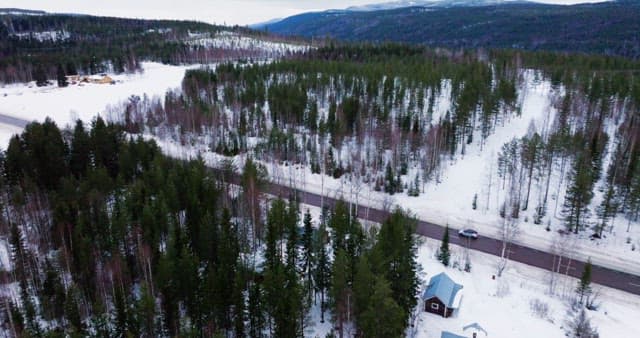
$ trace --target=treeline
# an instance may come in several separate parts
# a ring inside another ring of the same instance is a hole
[[[316,306],[341,329],[353,324],[365,335],[375,337],[401,337],[416,301],[417,281],[413,229],[415,221],[398,209],[378,230],[365,231],[346,202],[337,204],[332,212],[327,208],[317,223],[307,211],[300,225],[300,207],[293,195],[288,202],[279,198],[267,204],[260,190],[266,179],[264,169],[250,160],[244,165],[240,193],[232,193],[233,166],[214,173],[200,160],[185,162],[164,157],[154,142],[126,136],[123,127],[96,118],[88,129],[80,120],[72,130],[61,130],[51,121],[29,124],[21,135],[14,136],[2,158],[0,232],[10,252],[10,263],[2,273],[3,296],[0,302],[3,330],[13,337],[120,337],[131,336],[302,337],[309,324],[309,311]],[[386,316],[377,315],[382,308]]]
[[[249,49],[215,48],[188,44],[189,40],[195,37],[210,37],[224,29],[259,38],[269,38],[262,33],[239,27],[225,27],[190,21],[149,20],[86,16],[82,15],[0,15],[0,83],[26,82],[36,80],[39,75],[47,79],[54,79],[61,71],[64,75],[133,72],[140,69],[140,61],[155,61],[170,64],[193,63],[206,63],[234,58],[257,58],[263,56],[264,52]]]
[[[34,78],[32,74],[36,72],[43,72],[50,78],[56,78],[58,65],[62,66],[66,74],[93,74],[111,71],[116,72],[131,72],[139,69],[138,61],[146,59],[160,61],[167,63],[179,61],[176,56],[187,51],[187,47],[179,41],[191,31],[201,31],[216,32],[218,27],[192,22],[124,19],[101,17],[62,15],[18,16],[5,15],[0,30],[0,81],[6,83],[30,81]],[[51,32],[54,37],[43,36],[43,32]]]

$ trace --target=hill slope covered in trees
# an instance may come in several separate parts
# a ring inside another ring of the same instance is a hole
[[[98,17],[83,15],[63,15],[53,14],[31,15],[4,14],[0,12],[0,83],[28,82],[34,80],[41,83],[49,79],[72,74],[95,74],[109,72],[117,73],[139,71],[141,61],[155,61],[169,64],[204,63],[241,58],[259,58],[274,57],[276,52],[263,47],[265,43],[277,41],[262,33],[239,27],[226,27],[191,21],[151,20]]]
[[[506,3],[483,6],[458,6],[445,8],[435,7],[414,7],[375,11],[330,11],[297,15],[267,25],[263,28],[273,33],[320,38],[329,37],[342,40],[357,41],[392,41],[423,44],[434,46],[473,48],[481,47],[496,48],[514,48],[532,50],[570,51],[624,56],[635,58],[640,57],[640,41],[637,33],[640,29],[640,2],[623,0],[602,3],[567,6],[530,3]]]

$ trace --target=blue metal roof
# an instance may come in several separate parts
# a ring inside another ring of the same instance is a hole
[[[443,331],[441,334],[441,338],[467,338],[467,337],[454,334],[449,332]]]
[[[429,284],[423,295],[423,300],[427,300],[431,298],[436,297],[443,303],[448,307],[453,308],[456,295],[463,287],[462,285],[456,283],[447,275],[444,272],[434,276],[430,279]]]

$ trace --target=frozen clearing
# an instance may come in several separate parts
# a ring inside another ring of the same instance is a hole
[[[141,97],[146,94],[150,98],[156,96],[164,97],[167,90],[180,87],[185,71],[199,66],[173,66],[150,62],[143,62],[142,73],[113,75],[109,74],[117,83],[113,85],[85,83],[73,85],[60,89],[53,80],[52,85],[44,87],[37,87],[33,82],[28,84],[8,85],[0,88],[0,114],[14,117],[30,121],[44,121],[46,117],[50,117],[62,128],[73,123],[78,119],[82,119],[86,124],[98,115],[104,116],[109,111],[108,106],[121,103],[133,95]],[[7,128],[3,124],[0,128],[0,138],[2,148],[6,147],[9,138],[6,134],[15,132],[15,129]]]

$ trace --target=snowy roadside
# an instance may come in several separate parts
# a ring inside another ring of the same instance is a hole
[[[261,162],[268,169],[270,179],[275,183],[292,186],[302,190],[332,197],[349,199],[367,207],[380,208],[391,205],[398,205],[414,213],[422,220],[444,226],[448,224],[453,228],[473,228],[479,231],[481,236],[499,238],[500,227],[503,221],[497,211],[505,192],[499,189],[500,181],[495,172],[498,152],[505,142],[526,135],[533,126],[539,130],[548,129],[555,113],[552,100],[556,94],[548,82],[530,79],[521,94],[522,113],[497,127],[482,145],[475,143],[468,145],[464,156],[459,156],[445,164],[438,182],[430,182],[425,185],[419,197],[411,197],[402,193],[391,196],[373,190],[371,185],[352,181],[346,175],[339,179],[312,173],[309,167]],[[532,201],[529,210],[523,212],[518,222],[519,234],[515,239],[515,243],[547,252],[559,244],[563,247],[563,255],[584,261],[590,258],[594,264],[633,274],[640,274],[640,250],[633,251],[634,238],[639,238],[640,227],[633,226],[630,233],[622,233],[625,227],[621,227],[602,240],[592,241],[588,238],[589,231],[579,235],[563,236],[557,232],[565,227],[558,206],[564,198],[567,179],[554,175],[551,179],[552,190],[548,215],[540,225],[533,224],[534,202],[544,191],[536,184],[531,191]],[[200,155],[210,166],[216,166],[224,157],[211,151],[208,146],[210,139],[206,136],[188,137],[187,145],[180,144],[176,137],[163,139],[153,136],[146,136],[155,140],[168,155],[180,158],[194,158]],[[246,154],[233,157],[237,169],[242,167]],[[477,210],[472,209],[474,194],[479,194]],[[411,178],[415,169],[410,168],[407,177]],[[442,104],[442,109],[446,109],[446,104]]]
[[[275,183],[292,185],[305,191],[353,200],[365,206],[380,208],[391,203],[412,211],[422,220],[442,225],[448,224],[453,228],[475,228],[483,236],[497,238],[502,221],[497,211],[505,192],[499,189],[500,181],[495,172],[498,151],[505,142],[526,135],[532,125],[541,130],[548,129],[555,113],[552,102],[555,93],[547,81],[538,81],[528,72],[530,78],[521,92],[521,114],[503,122],[483,144],[468,144],[464,156],[460,155],[444,164],[438,181],[425,184],[419,197],[411,197],[401,193],[393,196],[374,191],[370,185],[350,181],[346,176],[339,179],[312,173],[307,167],[263,162]],[[109,114],[109,105],[116,105],[125,101],[132,95],[163,96],[168,88],[179,87],[186,70],[200,66],[171,66],[155,63],[143,63],[144,73],[114,76],[117,85],[90,84],[60,89],[54,86],[40,88],[21,85],[0,87],[0,113],[24,119],[41,121],[50,115],[61,128],[79,118],[87,122],[97,115]],[[590,257],[595,264],[634,274],[640,274],[640,250],[632,251],[632,246],[640,247],[640,228],[634,224],[629,233],[624,233],[625,225],[620,226],[604,240],[591,241],[586,233],[579,236],[561,236],[556,232],[564,226],[559,210],[563,199],[566,181],[555,175],[551,184],[558,187],[550,196],[548,216],[541,225],[532,224],[534,201],[528,211],[523,211],[519,221],[520,235],[513,241],[548,253],[554,245],[561,241],[566,250],[565,255],[585,261]],[[194,158],[200,154],[210,165],[216,166],[223,157],[210,151],[207,136],[188,137],[188,146],[175,141],[146,136],[156,140],[168,155],[180,158]],[[20,129],[0,125],[0,141],[5,149],[11,135]],[[436,117],[449,108],[446,89],[437,101]],[[235,156],[236,168],[243,166],[245,155]],[[478,194],[478,209],[473,211],[471,204],[474,194]],[[537,184],[532,189],[532,200],[541,194]],[[409,168],[408,180],[415,175],[415,168]],[[548,223],[551,231],[545,229]]]

